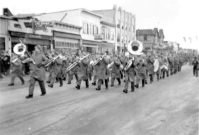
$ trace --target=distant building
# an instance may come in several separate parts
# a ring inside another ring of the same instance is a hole
[[[159,32],[157,28],[153,28],[155,29],[141,29],[143,30],[138,29],[136,32],[136,36],[137,40],[138,40],[143,43],[143,45],[145,50],[152,50],[156,48],[159,48],[164,47],[164,34],[162,29],[159,30]]]

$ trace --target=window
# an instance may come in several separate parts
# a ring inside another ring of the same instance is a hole
[[[98,34],[98,27],[94,25],[94,35]]]
[[[20,28],[21,30],[21,28],[20,24],[14,24],[15,29],[16,28]]]
[[[26,22],[24,22],[25,27],[28,28],[32,28],[32,23]]]
[[[94,33],[94,28],[92,23],[90,29],[90,34],[93,35]]]
[[[147,35],[144,35],[144,41],[147,41]]]
[[[5,50],[5,38],[4,37],[0,37],[0,50]]]
[[[85,23],[84,21],[83,26],[83,33],[85,34],[89,34],[89,30],[88,32],[89,29],[88,27],[89,27],[88,23]]]

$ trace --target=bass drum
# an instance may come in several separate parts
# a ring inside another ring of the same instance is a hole
[[[154,66],[154,72],[157,72],[159,68],[159,60],[157,59],[155,59]]]

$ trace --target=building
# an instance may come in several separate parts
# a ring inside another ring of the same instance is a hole
[[[106,50],[107,51],[111,52],[115,50],[115,40],[116,42],[115,37],[115,25],[107,20],[102,20],[101,23],[101,46],[100,44],[101,51],[103,54]]]
[[[159,32],[157,28],[153,28],[155,29],[141,29],[143,30],[138,29],[136,33],[136,36],[137,40],[138,40],[143,43],[144,51],[148,50],[159,49],[166,47],[164,45],[164,34],[162,29],[159,30]]]
[[[115,25],[115,33],[116,33],[114,37],[115,43],[115,51],[122,52],[126,49],[128,43],[133,40],[136,40],[136,29],[135,31],[136,25],[136,16],[129,12],[127,12],[120,7],[118,9],[116,5],[114,5],[113,9],[101,10],[95,10],[91,12],[93,12],[102,16],[103,16],[102,20],[107,20],[113,24]]]
[[[8,21],[8,29],[11,40],[11,51],[15,45],[21,42],[18,40],[21,40],[27,47],[27,51],[31,52],[34,50],[34,46],[37,45],[41,45],[43,48],[44,52],[45,52],[51,48],[53,32],[52,34],[52,25],[48,22],[41,22],[31,17],[13,17],[13,19]]]
[[[81,27],[69,24],[56,21],[54,21],[52,22],[53,26],[53,48],[56,50],[67,52],[76,52],[80,49],[81,37],[80,32],[82,28]]]
[[[4,16],[0,16],[0,50],[8,51],[9,53],[10,47],[10,43],[11,45],[10,40],[10,36],[8,32],[8,21],[12,19],[11,17]]]
[[[42,21],[58,21],[64,23],[71,24],[80,28],[81,26],[80,34],[82,39],[80,42],[80,48],[85,51],[94,53],[98,51],[98,47],[100,46],[101,42],[98,38],[101,32],[100,29],[100,19],[103,17],[99,15],[85,9],[75,9],[73,10],[69,10],[57,12],[49,13],[42,14],[34,16],[36,18]]]

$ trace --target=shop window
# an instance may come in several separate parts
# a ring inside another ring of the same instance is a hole
[[[15,29],[16,28],[20,28],[21,30],[21,25],[19,24],[14,24]]]

